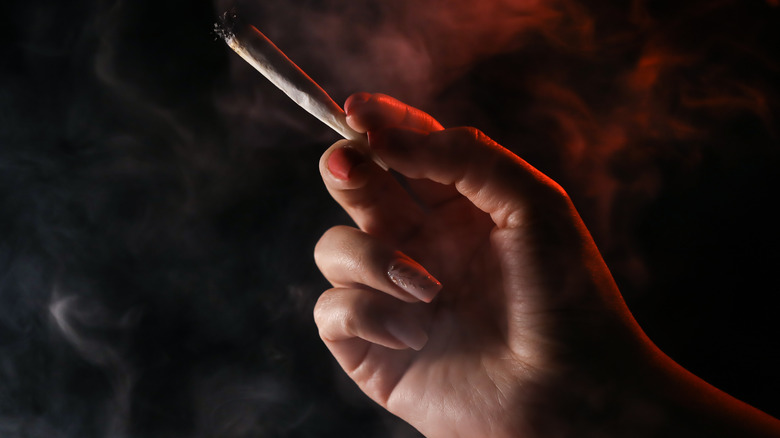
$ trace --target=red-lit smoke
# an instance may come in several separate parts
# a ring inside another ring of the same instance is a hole
[[[316,8],[254,2],[241,5],[260,27],[340,101],[354,91],[384,92],[426,109],[447,124],[473,124],[559,179],[580,205],[603,250],[619,252],[629,266],[642,266],[631,259],[626,235],[636,209],[652,197],[663,183],[664,166],[671,162],[676,169],[694,169],[704,147],[730,147],[710,140],[723,136],[723,130],[741,129],[727,123],[736,119],[755,120],[766,136],[775,135],[776,87],[765,79],[778,72],[763,39],[777,21],[777,11],[764,3],[693,1],[681,5],[635,0],[629,3],[563,0],[447,0],[344,3],[326,0]],[[268,113],[247,101],[252,119],[248,124],[268,122]],[[292,32],[290,22],[300,23]],[[642,277],[639,270],[629,275]]]

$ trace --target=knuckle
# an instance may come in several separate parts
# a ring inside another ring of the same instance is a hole
[[[453,160],[461,160],[465,157],[469,157],[471,162],[475,160],[480,162],[482,167],[488,164],[484,161],[492,161],[506,158],[506,150],[500,146],[480,130],[474,127],[466,126],[464,127],[450,128],[442,131],[438,131],[431,134],[442,148],[448,151]]]
[[[471,141],[478,142],[484,135],[480,130],[474,127],[470,126],[465,126],[467,127],[462,127],[462,135],[465,137],[463,138]]]
[[[332,287],[322,292],[315,304],[314,309],[318,314],[322,312],[326,313],[331,311],[335,308],[338,307],[343,300],[343,288]]]
[[[349,232],[350,227],[342,225],[338,225],[330,228],[322,235],[316,244],[314,250],[314,256],[315,262],[321,270],[325,261],[331,255],[335,243],[345,238],[345,234]]]
[[[359,332],[360,325],[358,316],[352,312],[345,312],[341,319],[340,318],[343,333],[353,336],[358,336]]]
[[[558,184],[551,180],[548,186],[548,198],[551,211],[556,213],[569,215],[574,208],[572,201],[567,192]]]
[[[313,311],[313,316],[315,323],[318,327],[324,326],[328,319],[328,315],[332,312],[333,296],[336,292],[335,289],[329,289],[322,293],[316,302]]]
[[[322,272],[323,267],[325,248],[325,235],[322,235],[318,241],[315,246],[313,254],[315,263]]]
[[[536,179],[536,198],[543,203],[553,206],[557,206],[567,208],[571,201],[570,197],[563,187],[555,181],[546,175],[540,174]]]
[[[320,337],[326,340],[332,340],[346,336],[355,336],[359,333],[361,324],[360,322],[362,310],[360,294],[355,294],[353,290],[346,289],[332,288],[323,292],[315,304],[313,311],[313,317],[320,333]]]
[[[453,128],[444,131],[451,131],[453,136],[453,140],[456,140],[463,144],[492,144],[493,142],[489,137],[480,130],[474,127],[468,126]]]
[[[348,297],[341,304],[341,311],[337,313],[342,332],[354,336],[359,336],[361,333],[364,319],[371,314],[371,301],[367,295],[361,291],[357,290],[352,290],[347,295]]]
[[[566,203],[570,202],[571,200],[568,194],[565,189],[556,182],[550,179],[549,184],[552,197]]]

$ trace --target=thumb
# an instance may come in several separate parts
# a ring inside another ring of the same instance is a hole
[[[480,209],[489,214],[498,228],[514,228],[524,225],[530,219],[533,209],[553,205],[567,209],[572,208],[567,195],[559,185],[513,153],[498,144],[475,128],[454,128],[430,133],[400,128],[391,128],[369,132],[369,142],[372,149],[396,171],[409,178],[424,178],[446,185],[454,185],[458,191]]]

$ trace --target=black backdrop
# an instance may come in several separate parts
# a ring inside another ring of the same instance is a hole
[[[201,1],[10,1],[0,8],[0,437],[85,437],[414,436],[414,432],[370,403],[343,377],[319,341],[310,314],[318,293],[326,287],[310,258],[315,241],[327,227],[348,221],[323,190],[316,167],[319,155],[335,137],[290,102],[232,54],[210,29],[227,4]],[[407,1],[348,4],[329,0],[245,1],[241,10],[341,102],[354,91],[376,91],[395,95],[434,114],[446,125],[475,125],[559,181],[568,190],[593,233],[634,314],[653,340],[676,360],[719,387],[775,415],[780,415],[780,350],[776,312],[778,245],[780,241],[774,206],[780,186],[777,114],[779,59],[771,44],[780,30],[779,9],[770,2],[568,1]]]

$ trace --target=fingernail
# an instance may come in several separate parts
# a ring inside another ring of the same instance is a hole
[[[408,258],[398,258],[390,264],[387,273],[388,276],[393,283],[408,293],[424,302],[430,302],[442,288],[441,283],[431,275],[418,263]]]
[[[385,324],[387,331],[400,342],[413,349],[419,351],[425,346],[428,340],[428,334],[420,327],[413,323],[405,323],[394,320],[388,320]]]
[[[349,179],[350,172],[358,165],[364,162],[365,158],[361,152],[354,148],[350,147],[342,147],[334,150],[328,158],[327,163],[328,168],[331,174],[337,179],[345,181]]]
[[[369,101],[372,94],[363,92],[364,93],[356,93],[349,97],[345,103],[344,108],[346,114],[350,114],[354,108]]]

